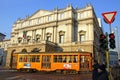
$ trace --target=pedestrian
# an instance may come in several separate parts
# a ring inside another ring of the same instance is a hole
[[[104,65],[100,65],[98,69],[98,79],[95,80],[109,80],[108,76],[108,72],[106,71],[106,67]]]
[[[106,69],[107,67],[106,62],[104,60],[101,65],[105,67]]]
[[[97,80],[98,76],[98,71],[99,65],[97,61],[98,60],[94,60],[94,65],[91,67],[93,67],[92,74],[92,78],[93,80]]]

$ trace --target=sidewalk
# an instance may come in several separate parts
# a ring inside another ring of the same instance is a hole
[[[0,70],[6,70],[7,68],[5,66],[1,65],[0,66]]]

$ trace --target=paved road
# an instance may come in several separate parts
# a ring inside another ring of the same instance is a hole
[[[68,75],[62,74],[50,73],[40,72],[32,73],[28,73],[22,72],[22,73],[12,70],[13,71],[9,70],[5,70],[5,71],[0,72],[0,80],[93,80],[91,78],[91,74],[84,74],[70,75],[66,74]]]
[[[18,72],[15,70],[11,70],[1,69],[0,67],[0,80],[93,80],[91,78],[91,74],[90,73],[88,74],[76,74],[78,75],[72,74],[73,75],[68,74],[64,75],[66,74],[59,74],[54,72],[54,73],[39,72],[33,73],[19,72]]]

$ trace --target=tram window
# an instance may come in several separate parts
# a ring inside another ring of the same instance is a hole
[[[27,56],[24,56],[24,62],[27,62]]]
[[[36,62],[40,62],[40,56],[38,54],[37,57]]]
[[[35,57],[37,56],[32,56],[32,62],[35,62]]]
[[[67,57],[66,59],[66,57],[68,56],[63,56],[63,62],[66,62]]]
[[[19,62],[23,62],[23,56],[20,56]]]
[[[62,56],[60,54],[58,57],[58,62],[62,62]]]
[[[46,56],[47,63],[48,62],[50,62],[50,56]]]
[[[57,62],[57,56],[54,56],[54,62]]]
[[[32,61],[31,60],[31,56],[28,56],[28,62]]]
[[[78,62],[78,56],[74,56],[74,62],[73,60],[74,63]]]
[[[68,56],[69,63],[72,63],[72,56]]]

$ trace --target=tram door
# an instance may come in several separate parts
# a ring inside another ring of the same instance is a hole
[[[42,64],[41,68],[44,69],[50,69],[51,67],[51,56],[49,55],[43,55],[42,58]]]
[[[14,68],[17,68],[17,61],[18,55],[13,55],[12,58],[12,66],[10,67]]]
[[[80,70],[83,71],[89,71],[90,63],[90,57],[86,55],[81,55],[80,58]]]

